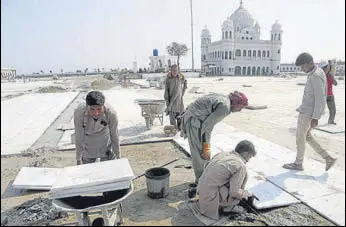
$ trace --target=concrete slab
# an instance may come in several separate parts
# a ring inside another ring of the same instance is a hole
[[[68,92],[66,93],[29,94],[7,100],[1,102],[1,125],[1,155],[16,154],[31,147],[47,128],[59,115],[73,99],[77,94],[77,92]]]
[[[12,185],[13,188],[18,189],[44,190],[50,190],[54,182],[59,174],[62,170],[61,168],[48,168],[26,167],[22,167],[20,171],[14,181]]]
[[[102,186],[102,190],[107,191],[108,189],[115,190],[114,185],[108,185],[111,184],[126,181],[130,181],[134,178],[134,174],[127,158],[120,159],[82,165],[76,166],[72,166],[63,168],[63,170],[58,176],[51,189],[50,194],[56,197],[60,194],[68,195],[73,194],[77,190],[78,192],[81,188],[85,188],[87,192],[94,192],[95,190],[99,190],[100,186]],[[110,188],[103,188],[107,185],[112,187]]]
[[[254,110],[268,109],[267,108],[267,106],[265,105],[249,105],[245,107],[245,109]]]

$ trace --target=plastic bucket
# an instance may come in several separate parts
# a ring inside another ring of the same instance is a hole
[[[146,174],[145,172],[147,186],[148,196],[153,199],[158,199],[163,198],[168,196],[169,182],[170,171],[165,168],[160,167],[156,168],[152,168],[146,171]]]

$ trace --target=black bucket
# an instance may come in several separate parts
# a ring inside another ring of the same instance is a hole
[[[159,167],[157,168],[152,168],[146,171],[145,175],[146,177],[147,188],[148,192],[148,196],[153,199],[158,199],[163,198],[168,196],[169,181],[170,171],[165,168]]]

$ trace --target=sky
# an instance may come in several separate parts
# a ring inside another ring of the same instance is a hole
[[[78,69],[83,70],[88,67],[91,71],[96,68],[132,68],[133,62],[137,61],[139,67],[149,67],[149,58],[156,47],[159,51],[159,55],[167,55],[166,46],[173,42],[178,42],[186,44],[189,50],[186,56],[181,58],[181,68],[192,68],[190,5],[189,0],[176,0],[172,1],[164,0],[1,0],[1,67],[13,67],[17,69],[17,74],[24,74],[42,71],[65,72],[74,72]],[[243,0],[243,5],[261,26],[261,39],[270,39],[270,32],[272,24],[277,20],[281,24],[283,29],[281,55],[281,63],[292,63],[299,53],[307,51],[311,53],[316,61],[335,58],[345,60],[345,0]],[[195,68],[200,68],[200,39],[201,31],[206,24],[212,35],[212,41],[217,41],[221,39],[221,25],[239,6],[240,0],[193,0],[193,24]]]

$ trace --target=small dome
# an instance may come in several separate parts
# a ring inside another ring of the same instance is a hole
[[[230,19],[235,23],[233,24],[238,25],[246,27],[252,27],[254,23],[254,20],[252,16],[241,4],[237,10],[230,16]]]
[[[207,28],[207,26],[205,26],[205,27],[202,31],[202,32],[201,36],[206,37],[210,37],[210,32]]]
[[[222,25],[222,28],[225,29],[229,28],[233,28],[233,21],[229,19],[228,19],[224,21]]]
[[[280,25],[278,22],[277,20],[272,26],[272,31],[282,31],[281,23]]]

